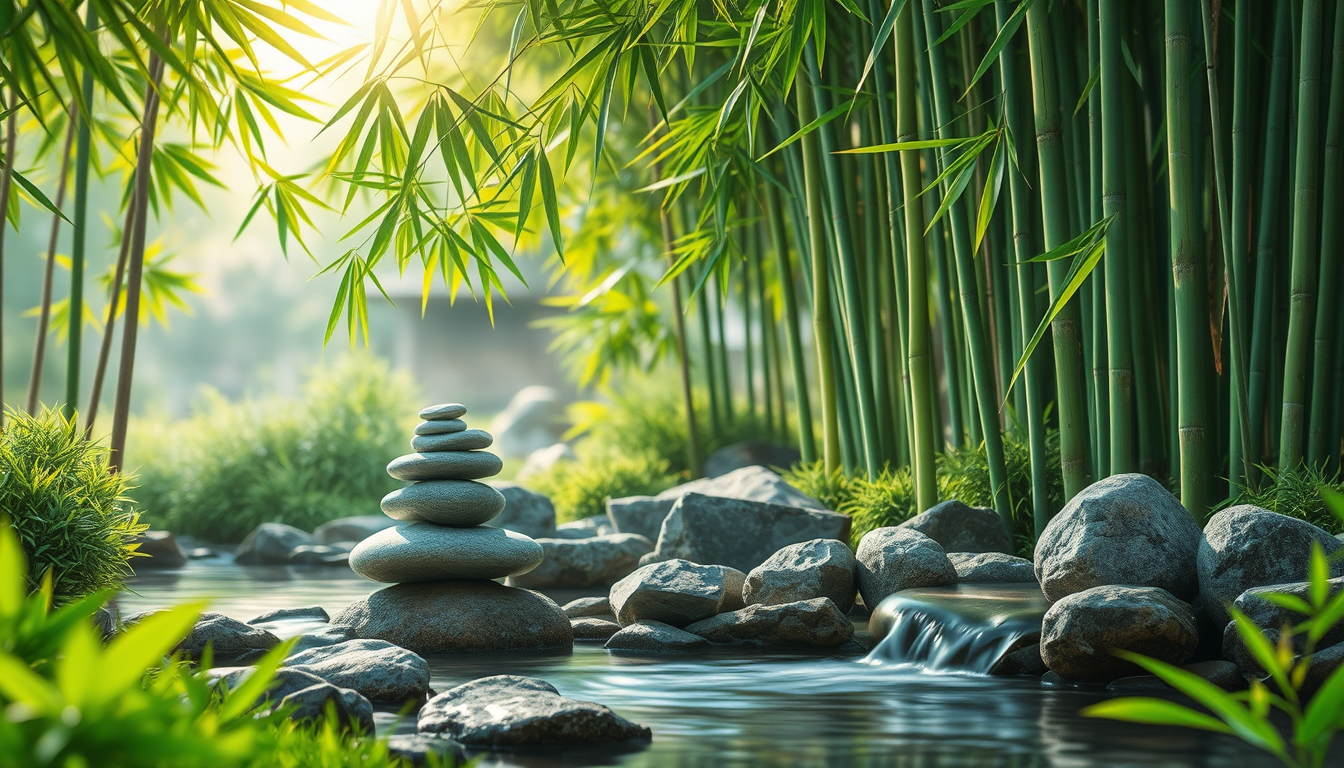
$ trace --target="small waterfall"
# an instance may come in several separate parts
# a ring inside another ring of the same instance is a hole
[[[1035,584],[967,584],[951,587],[906,589],[883,600],[870,617],[870,636],[880,641],[864,661],[875,664],[912,664],[931,670],[953,670],[988,674],[1002,657],[1039,639],[1042,618],[1049,604]]]

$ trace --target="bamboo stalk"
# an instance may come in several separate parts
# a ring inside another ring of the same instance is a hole
[[[907,204],[904,208],[905,214],[909,341],[907,349],[912,405],[911,415],[914,439],[913,471],[918,509],[928,509],[937,503],[934,433],[929,342],[928,279],[923,237],[923,218],[920,206]],[[917,124],[915,81],[916,74],[912,3],[908,3],[898,14],[895,24],[896,74],[896,121],[898,141],[911,141],[917,138]],[[914,202],[920,190],[919,158],[915,152],[902,152],[901,157],[903,199]]]
[[[1341,241],[1340,211],[1344,208],[1344,127],[1344,11],[1336,5],[1330,80],[1330,94],[1322,173],[1324,181],[1321,229],[1319,296],[1335,296],[1340,277]],[[1326,466],[1338,448],[1339,437],[1333,418],[1333,401],[1344,384],[1340,379],[1331,380],[1337,317],[1342,314],[1338,307],[1323,302],[1316,308],[1311,415],[1307,456],[1313,466]]]
[[[1209,326],[1207,292],[1204,288],[1205,264],[1196,229],[1199,212],[1194,191],[1190,129],[1191,101],[1186,73],[1190,72],[1191,44],[1187,4],[1169,0],[1166,4],[1166,78],[1168,167],[1171,227],[1170,249],[1174,291],[1178,402],[1178,425],[1181,496],[1183,505],[1197,519],[1203,519],[1208,509],[1207,412],[1205,405],[1204,364]]]
[[[130,411],[130,404],[139,321],[140,295],[141,291],[152,156],[160,103],[159,90],[163,72],[163,61],[156,54],[151,56],[149,66],[150,82],[146,89],[144,112],[138,148],[134,195],[138,203],[131,236],[127,275],[127,297],[121,353],[110,443],[110,470],[120,472],[124,465],[124,450]]]
[[[34,356],[27,398],[26,409],[31,415],[37,412],[45,355],[52,298],[52,288],[56,251],[59,236],[61,216],[53,214],[45,260],[37,332],[34,348]],[[78,108],[72,106],[69,115],[69,123],[62,146],[60,168],[54,205],[59,210],[64,202],[72,146],[75,135],[75,116]]]
[[[1249,228],[1246,224],[1250,219],[1250,157],[1253,150],[1249,124],[1251,72],[1249,62],[1250,46],[1249,37],[1252,11],[1248,0],[1237,0],[1234,36],[1234,68],[1233,118],[1231,136],[1232,164],[1231,174],[1230,249],[1227,257],[1229,276],[1234,278],[1238,285],[1237,298],[1231,304],[1229,328],[1236,335],[1233,346],[1241,346],[1240,359],[1232,366],[1231,377],[1232,402],[1229,411],[1231,422],[1229,449],[1229,480],[1234,487],[1242,485],[1252,477],[1252,426],[1250,415],[1247,342],[1249,326],[1249,309],[1244,281],[1249,271]]]
[[[1110,475],[1134,472],[1134,388],[1133,353],[1128,314],[1132,311],[1130,296],[1128,224],[1125,139],[1122,119],[1124,78],[1129,77],[1121,60],[1121,43],[1124,31],[1121,20],[1121,0],[1099,0],[1099,19],[1101,111],[1115,117],[1110,121],[1102,121],[1102,214],[1117,217],[1108,230],[1104,260],[1105,286],[1106,341],[1109,370],[1109,389]]]
[[[1048,3],[1035,3],[1027,13],[1027,19],[1033,88],[1033,96],[1045,242],[1046,250],[1061,246],[1071,238],[1068,229],[1069,204],[1058,101],[1054,80],[1055,62],[1049,38]],[[1060,311],[1051,325],[1055,353],[1056,383],[1059,419],[1061,467],[1066,502],[1089,484],[1088,463],[1089,445],[1082,351],[1081,314],[1077,303],[1069,302]],[[1064,288],[1068,266],[1057,259],[1048,265],[1051,300],[1057,302]]]
[[[964,319],[965,337],[973,381],[975,402],[978,407],[994,502],[1006,532],[1012,535],[1012,509],[1008,494],[1007,475],[1001,432],[997,414],[997,399],[994,378],[994,363],[986,338],[975,274],[975,256],[970,238],[972,230],[963,201],[958,200],[948,212],[953,237],[955,266],[960,287],[960,307]],[[953,121],[951,97],[942,47],[935,45],[928,50],[933,78],[930,84],[934,100],[937,123],[940,127],[936,132],[940,138],[949,138]],[[925,18],[930,37],[940,29],[933,0],[924,0]],[[944,168],[954,159],[945,153],[941,159]]]
[[[764,185],[767,203],[767,209],[779,276],[780,297],[784,314],[783,321],[798,422],[800,455],[804,463],[816,462],[816,450],[804,356],[799,325],[800,310],[795,292],[793,272],[783,221],[784,215],[777,191],[768,183]]]
[[[128,202],[110,294],[104,329],[90,393],[89,405],[85,413],[85,438],[90,438],[97,419],[107,367],[109,362],[112,342],[115,331],[115,322],[118,316],[135,219],[139,214],[139,206],[133,194]]]
[[[71,266],[69,309],[71,319],[82,318],[84,309],[84,278],[85,274],[88,213],[88,184],[91,161],[91,122],[76,108],[74,117],[78,123],[76,145],[74,203],[72,227]],[[68,335],[66,387],[63,409],[64,417],[73,421],[79,397],[82,356],[82,320],[72,320]],[[93,73],[86,69],[81,76],[83,103],[90,109],[93,102]],[[96,4],[87,3],[84,29],[92,37],[97,25]],[[110,323],[104,334],[110,337],[112,330]],[[106,353],[103,353],[102,366],[106,364]]]
[[[1303,7],[1298,88],[1298,113],[1296,143],[1296,160],[1288,333],[1283,379],[1283,398],[1279,466],[1280,471],[1295,468],[1303,459],[1306,410],[1306,382],[1314,316],[1318,225],[1318,168],[1320,153],[1318,143],[1322,8],[1322,0],[1305,0]]]

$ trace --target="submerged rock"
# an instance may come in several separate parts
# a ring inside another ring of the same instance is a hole
[[[408,701],[423,700],[429,688],[430,671],[427,662],[419,655],[406,649],[381,640],[360,639],[307,650],[288,659],[287,667],[309,673],[339,687],[357,691],[372,701],[398,704]]]
[[[148,530],[136,537],[135,544],[139,545],[135,551],[141,556],[131,558],[130,565],[135,569],[167,569],[184,567],[187,562],[186,553],[170,531]]]
[[[198,660],[202,658],[208,645],[213,650],[213,658],[216,663],[250,663],[262,657],[265,653],[280,643],[279,638],[270,632],[218,613],[208,612],[202,614],[190,632],[173,649],[187,659]]]
[[[582,539],[541,539],[537,541],[545,555],[540,565],[526,573],[509,578],[509,585],[523,587],[582,588],[596,586],[608,586],[633,572],[639,565],[640,558],[654,549],[651,541],[637,534],[613,534]]]
[[[389,755],[409,762],[415,766],[426,765],[430,760],[430,756],[434,755],[439,761],[438,765],[457,765],[467,762],[466,751],[461,744],[445,736],[435,734],[414,733],[410,734],[394,734],[386,738]]]
[[[724,571],[717,566],[700,564],[678,559],[643,566],[611,587],[610,604],[621,626],[627,626],[642,620],[653,620],[680,627],[716,614],[725,597]]]
[[[1203,537],[1198,546],[1198,583],[1201,595],[1212,618],[1219,626],[1230,620],[1229,605],[1248,589],[1270,585],[1299,582],[1306,577],[1313,543],[1319,543],[1327,555],[1344,548],[1344,543],[1310,523],[1249,505],[1239,505],[1217,512],[1206,524]],[[1344,560],[1332,565],[1332,576],[1344,575]]]
[[[747,575],[742,595],[745,604],[779,605],[820,597],[830,598],[842,612],[848,612],[855,603],[857,561],[846,545],[835,539],[816,539],[783,547]]]
[[[908,528],[921,532],[938,543],[948,553],[958,552],[981,553],[994,552],[1012,555],[1014,548],[999,516],[994,510],[970,506],[954,499],[940,503],[896,526]]]
[[[1054,600],[1101,585],[1120,585],[1158,587],[1183,600],[1193,600],[1200,588],[1196,570],[1196,555],[1201,539],[1198,525],[1179,500],[1152,478],[1141,474],[1121,474],[1093,483],[1069,501],[1044,529],[1035,548],[1035,571],[1046,597]]]
[[[902,590],[917,587],[951,586],[957,583],[956,571],[940,545],[922,533],[909,528],[887,527],[871,531],[861,540],[856,552],[858,589],[866,607],[873,608],[888,596]]]
[[[1143,673],[1141,668],[1112,654],[1115,650],[1129,651],[1177,665],[1186,662],[1198,646],[1196,619],[1191,607],[1164,590],[1152,587],[1100,586],[1069,595],[1055,603],[1046,613],[1043,621],[1041,645],[1043,659],[1051,670],[1069,681],[1106,683],[1120,677]]]
[[[348,626],[357,637],[382,639],[419,653],[462,653],[560,650],[572,647],[573,637],[570,621],[558,605],[543,595],[527,590],[510,588],[491,581],[463,580],[428,583],[412,583],[390,586],[354,603],[333,619],[334,624]]]
[[[750,605],[740,610],[721,614],[689,625],[685,630],[716,644],[748,644],[781,647],[835,647],[843,645],[853,638],[853,626],[846,616],[829,598],[822,597],[778,605]]]
[[[465,745],[485,747],[532,747],[647,740],[652,736],[649,729],[626,720],[602,705],[562,697],[553,686],[539,679],[505,675],[472,681],[436,696],[421,709],[417,725],[422,733],[442,733]]]
[[[273,610],[255,617],[246,623],[255,625],[278,621],[295,620],[303,620],[319,622],[330,622],[330,617],[327,611],[320,606],[308,606]]]
[[[621,629],[607,640],[605,647],[608,651],[623,653],[656,654],[684,654],[704,652],[709,649],[711,643],[699,636],[659,621],[640,621]]]

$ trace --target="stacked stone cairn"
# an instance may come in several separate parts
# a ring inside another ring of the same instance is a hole
[[[555,603],[537,593],[507,587],[492,581],[529,572],[543,561],[543,548],[533,539],[513,531],[485,525],[503,511],[507,500],[498,490],[478,480],[497,475],[503,467],[500,458],[486,450],[494,440],[488,432],[468,428],[462,418],[468,409],[458,403],[423,408],[411,445],[415,452],[394,459],[386,468],[390,476],[411,483],[383,497],[382,512],[400,522],[363,540],[350,554],[350,568],[366,578],[395,585],[354,604],[334,621],[351,626],[356,636],[381,639],[421,652],[465,652],[494,649],[551,647],[572,644],[568,621]]]

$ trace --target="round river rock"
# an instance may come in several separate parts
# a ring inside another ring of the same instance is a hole
[[[468,451],[484,449],[490,447],[493,442],[493,437],[487,432],[477,429],[468,430],[444,434],[426,435],[416,435],[411,442],[411,446],[414,451],[424,453],[452,451]]]
[[[493,579],[524,573],[536,567],[544,557],[541,546],[528,537],[501,528],[449,528],[426,523],[408,523],[384,530],[364,540],[350,554],[350,569],[367,578],[388,583],[420,582],[456,579]]]
[[[433,453],[412,453],[394,459],[387,467],[388,474],[398,480],[410,481],[455,479],[470,480],[494,476],[502,470],[502,461],[497,455],[481,451],[454,451]]]
[[[400,521],[427,521],[440,525],[463,528],[477,526],[494,519],[505,508],[506,498],[497,490],[486,484],[463,480],[440,480],[415,483],[387,494],[382,500],[381,507],[387,516]]]
[[[426,407],[420,410],[419,415],[422,419],[429,420],[445,420],[458,419],[467,413],[467,409],[464,405],[455,403],[433,405]]]

